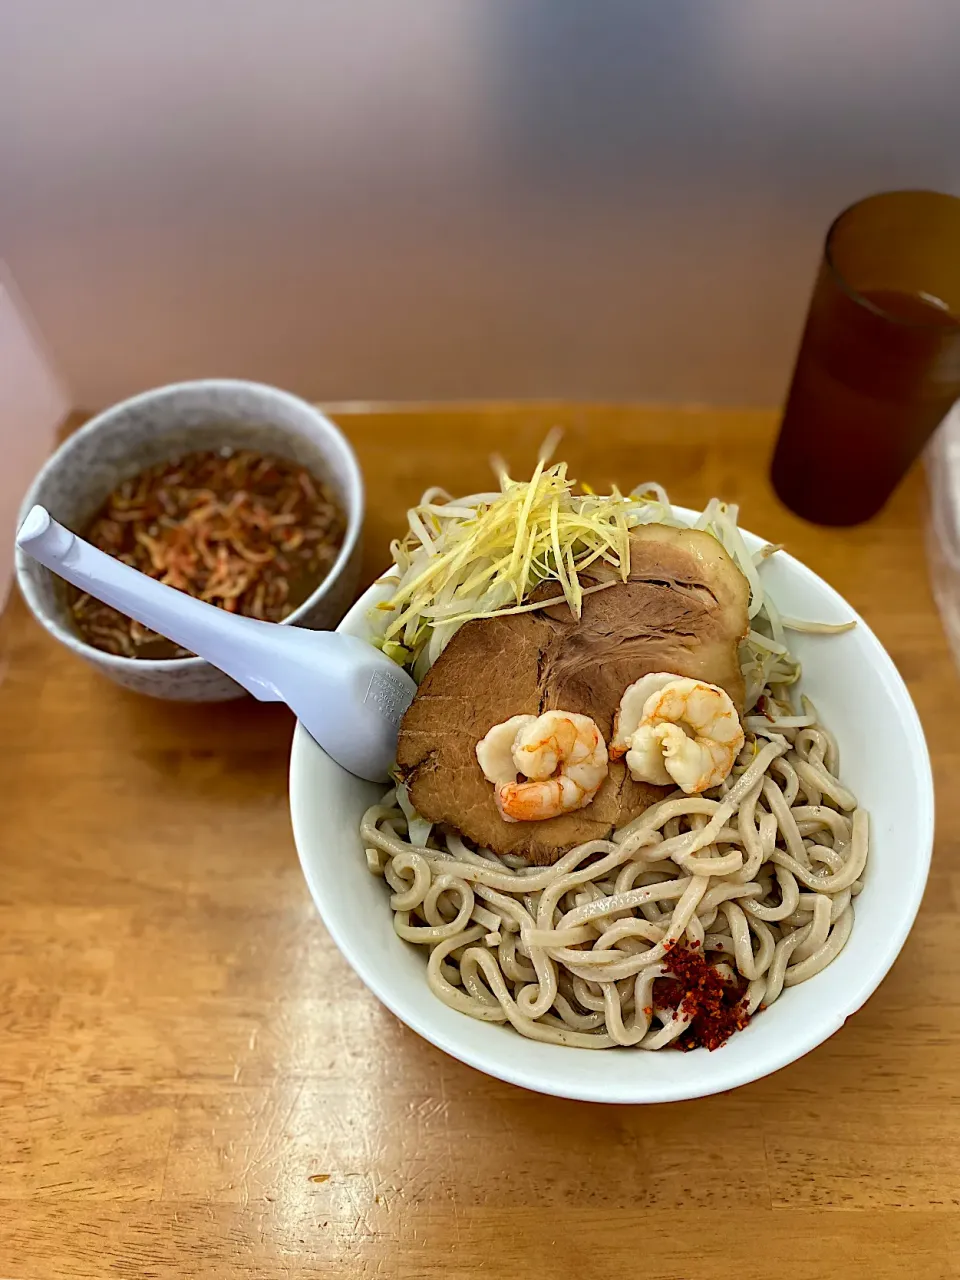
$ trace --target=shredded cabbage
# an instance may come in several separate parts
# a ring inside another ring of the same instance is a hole
[[[642,524],[659,523],[681,528],[687,524],[678,518],[664,489],[653,482],[639,486],[628,495],[598,495],[568,477],[566,463],[547,466],[549,441],[529,481],[515,481],[498,461],[499,490],[454,499],[438,487],[427,490],[418,506],[408,511],[408,533],[390,545],[395,568],[382,581],[395,586],[391,598],[370,611],[374,645],[420,680],[461,625],[470,620],[535,610],[564,599],[579,618],[584,596],[616,581],[583,588],[579,575],[597,561],[606,562],[624,582],[630,571],[630,530]],[[833,634],[855,624],[812,623],[782,618],[762,584],[759,572],[764,562],[781,548],[769,544],[751,555],[738,528],[738,506],[712,499],[694,525],[717,538],[747,578],[750,589],[748,612],[751,630],[740,646],[740,660],[746,684],[746,709],[753,709],[766,686],[790,687],[801,672],[785,641],[785,629]],[[552,581],[557,590],[536,604],[528,599],[537,586]]]
[[[398,781],[396,788],[396,799],[407,821],[408,827],[408,837],[412,845],[419,847],[426,847],[432,828],[432,823],[420,816],[410,801],[406,784]]]

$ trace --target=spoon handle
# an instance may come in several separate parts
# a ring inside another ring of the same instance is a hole
[[[417,689],[413,679],[370,644],[354,636],[283,626],[228,613],[161,583],[97,549],[55,521],[44,508],[36,506],[28,514],[17,535],[17,546],[55,573],[213,664],[262,701],[285,701],[316,740],[343,767],[369,781],[385,781],[395,756],[399,721]]]
[[[27,515],[17,534],[17,545],[40,563],[79,588],[219,667],[261,701],[284,700],[274,684],[257,673],[259,655],[273,625],[226,612],[163,584],[101,551],[55,521],[43,507],[35,505]]]

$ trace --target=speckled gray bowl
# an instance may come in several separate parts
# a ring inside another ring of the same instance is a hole
[[[171,385],[144,393],[105,411],[69,438],[48,460],[26,495],[20,518],[35,504],[43,504],[58,521],[80,532],[115,487],[149,465],[193,451],[231,446],[250,448],[291,459],[326,481],[341,500],[347,517],[345,541],[331,571],[314,592],[284,622],[314,629],[334,629],[352,602],[358,582],[364,502],[362,478],[352,449],[337,428],[317,409],[293,395],[265,385],[235,380],[205,380]],[[61,580],[18,549],[16,560],[17,581],[30,609],[52,635],[121,686],[157,697],[179,701],[212,702],[246,696],[238,684],[202,659],[138,660],[107,654],[83,642],[72,623]]]

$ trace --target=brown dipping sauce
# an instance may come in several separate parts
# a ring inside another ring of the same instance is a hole
[[[109,496],[82,536],[102,550],[150,576],[227,611],[279,623],[308,598],[333,567],[345,535],[345,515],[330,489],[297,463],[249,450],[200,451],[149,468],[123,483]],[[66,586],[72,617],[82,639],[102,651],[129,658],[170,659],[191,656],[189,652],[73,586]]]

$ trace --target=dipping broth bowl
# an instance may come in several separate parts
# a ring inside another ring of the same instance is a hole
[[[81,535],[113,489],[149,466],[193,452],[226,448],[249,449],[295,461],[331,487],[347,518],[344,541],[330,572],[282,624],[330,630],[340,621],[354,597],[359,576],[364,503],[362,476],[351,447],[336,426],[310,403],[281,390],[251,381],[213,379],[174,384],[140,394],[103,412],[68,438],[45,463],[23,501],[20,518],[39,503],[57,520]],[[15,569],[21,592],[36,618],[56,639],[115,682],[131,690],[170,700],[201,702],[223,701],[247,695],[239,685],[201,658],[142,659],[114,656],[82,640],[71,616],[64,582],[18,549]]]

